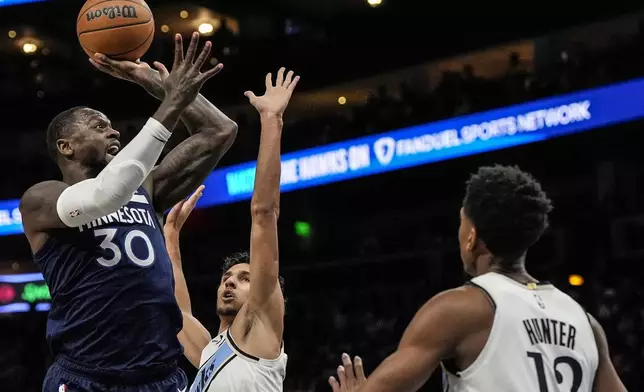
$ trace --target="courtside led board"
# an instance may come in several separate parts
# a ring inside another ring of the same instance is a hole
[[[0,313],[16,313],[27,312],[31,310],[42,311],[46,311],[50,309],[51,295],[41,273],[28,273],[22,274],[0,275]]]
[[[282,155],[281,191],[287,192],[421,165],[535,142],[644,117],[644,78],[632,81],[531,102],[417,126],[294,152]],[[250,199],[253,190],[256,162],[249,162],[215,170],[205,181],[206,189],[197,207],[206,207]],[[0,236],[23,233],[17,200],[0,201]]]

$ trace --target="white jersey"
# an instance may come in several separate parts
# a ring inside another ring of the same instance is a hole
[[[260,359],[245,353],[235,344],[230,332],[226,330],[213,339],[202,352],[200,362],[200,367],[189,392],[282,392],[286,370],[287,358],[283,348],[278,358],[273,360]]]
[[[488,273],[470,280],[472,284],[485,290],[495,304],[495,314],[489,337],[478,358],[467,368],[452,375],[443,363],[445,392],[591,392],[598,364],[598,350],[588,316],[582,307],[570,297],[550,284],[522,284],[500,274]]]

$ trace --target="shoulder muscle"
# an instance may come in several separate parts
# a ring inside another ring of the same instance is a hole
[[[54,228],[65,227],[58,215],[56,208],[57,201],[62,192],[69,186],[61,181],[46,181],[37,184],[28,189],[23,195],[21,199],[19,208],[23,219],[23,223],[26,232],[38,232]]]
[[[421,345],[428,345],[440,352],[441,357],[453,355],[461,342],[470,334],[478,331],[482,325],[487,325],[493,312],[485,293],[474,287],[462,287],[442,292],[433,297],[419,310],[410,324],[401,342],[401,346],[406,344]]]

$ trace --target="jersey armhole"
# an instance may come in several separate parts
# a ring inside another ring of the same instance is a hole
[[[466,369],[460,369],[456,362],[455,358],[446,358],[441,361],[443,366],[443,370],[454,376],[459,378],[461,377],[460,373]],[[497,309],[496,303],[490,294],[486,289],[479,285],[475,283],[470,281],[464,285],[474,287],[480,290],[484,293],[490,304],[495,314]]]
[[[486,289],[479,285],[471,281],[470,281],[465,284],[465,286],[469,286],[477,288],[483,292],[487,298],[495,312],[497,307],[496,303],[490,294]]]
[[[41,247],[37,252],[33,253],[33,257],[34,261],[39,261],[45,259],[49,254],[55,247],[58,241],[55,236],[50,233],[43,233],[47,235],[47,238],[44,243]]]

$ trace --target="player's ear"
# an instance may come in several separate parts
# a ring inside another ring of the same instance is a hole
[[[56,143],[57,147],[58,150],[60,154],[66,157],[69,157],[73,155],[73,149],[70,142],[68,140],[64,139],[58,139]]]
[[[469,231],[466,245],[466,249],[470,252],[471,252],[475,249],[478,239],[476,228],[472,225]]]

